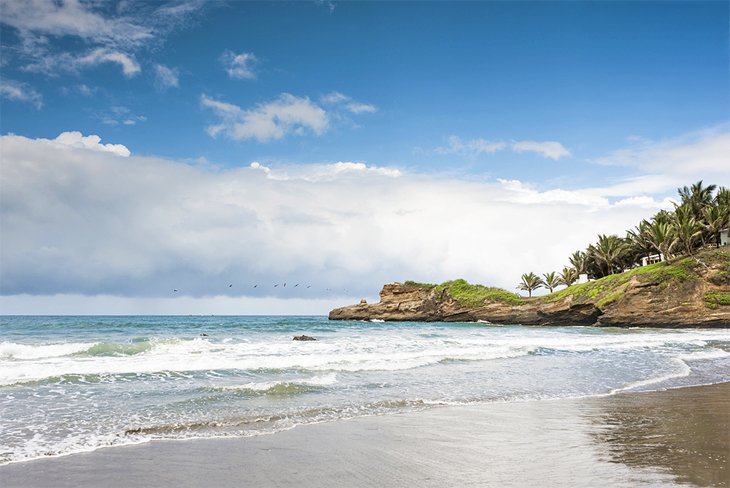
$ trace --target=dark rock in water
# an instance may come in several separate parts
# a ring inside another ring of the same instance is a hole
[[[203,333],[201,333],[200,336],[207,337],[208,335],[209,334]]]
[[[301,335],[299,336],[294,336],[293,339],[295,341],[315,341],[318,340],[313,337],[305,335]]]

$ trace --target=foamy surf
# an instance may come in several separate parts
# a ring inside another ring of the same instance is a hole
[[[2,318],[2,331],[8,334],[0,343],[0,462],[9,462],[158,439],[183,439],[193,437],[258,435],[308,423],[475,402],[507,402],[587,396],[730,380],[730,330],[605,330],[593,328],[530,328],[515,326],[486,327],[482,324],[436,324],[347,322],[334,324],[322,318],[257,317],[25,318]],[[290,339],[303,332],[315,336],[318,341],[299,343]]]

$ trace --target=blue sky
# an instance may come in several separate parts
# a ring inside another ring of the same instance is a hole
[[[166,209],[161,196],[174,189],[142,190],[146,183],[173,166],[175,175],[200,172],[192,181],[217,178],[255,218],[238,229],[267,250],[279,247],[264,231],[280,223],[283,194],[326,195],[317,207],[291,203],[301,214],[296,222],[279,230],[294,241],[328,238],[319,228],[292,230],[304,222],[326,222],[331,232],[351,225],[344,207],[368,209],[364,227],[386,239],[388,215],[377,203],[394,192],[426,199],[421,207],[393,209],[395,215],[422,215],[394,226],[414,231],[437,218],[428,201],[440,201],[455,214],[472,212],[469,200],[454,204],[453,194],[490,193],[498,203],[513,202],[512,222],[530,209],[535,216],[551,204],[554,219],[602,218],[607,232],[617,232],[667,205],[677,186],[700,179],[730,185],[727,160],[730,106],[728,2],[198,2],[15,2],[3,0],[0,100],[4,169],[16,177],[23,158],[58,158],[61,175],[80,157],[89,194],[110,184],[98,165],[121,145],[129,165],[139,171],[120,194],[145,194],[146,213]],[[291,247],[271,251],[270,255],[235,256],[204,266],[191,265],[210,228],[187,236],[168,228],[166,238],[182,247],[164,267],[152,256],[144,272],[124,273],[106,259],[109,277],[90,282],[84,273],[71,277],[50,259],[46,276],[18,264],[48,246],[64,223],[77,235],[92,235],[107,225],[93,219],[122,220],[134,210],[120,206],[71,226],[64,215],[40,217],[18,211],[10,190],[3,201],[3,293],[8,307],[15,296],[67,294],[153,300],[181,280],[218,279],[283,280],[287,272],[310,280],[327,270],[329,282],[318,296],[275,296],[271,299],[331,299],[334,287],[345,297],[376,294],[379,280],[406,279],[421,269],[427,282],[470,273],[468,248],[448,237],[427,234],[432,247],[421,249],[423,239],[413,243],[419,262],[406,262],[414,253],[392,256],[386,248],[369,256],[370,266],[358,266],[354,257],[340,259],[341,247],[359,248],[343,236],[338,249],[299,256]],[[62,178],[40,166],[48,181],[6,180],[27,189],[39,188],[38,204],[80,210],[98,202],[99,194],[80,202],[68,192],[45,192]],[[546,255],[520,239],[526,266],[553,266],[601,229],[588,225]],[[515,233],[502,227],[472,233],[475,240],[492,255],[509,254],[515,245],[492,239],[495,232]],[[509,287],[517,268],[495,272],[496,263],[483,263],[490,271],[474,272],[471,278]],[[307,181],[302,187],[270,187],[256,203],[248,199],[256,174],[281,185]],[[210,222],[232,218],[223,209],[207,207],[212,197],[200,196],[199,219]],[[255,264],[295,256],[287,268],[275,271]],[[79,248],[69,236],[56,258],[70,259]],[[195,286],[190,299],[211,299],[220,291]],[[176,198],[207,191],[181,181]],[[270,296],[247,288],[240,296],[261,299]],[[467,219],[451,235],[469,235]],[[53,286],[38,286],[38,280],[54,275]],[[73,155],[53,150],[57,145],[74,148]],[[339,215],[322,214],[323,209],[343,209]],[[127,227],[108,230],[110,238]],[[148,255],[154,243],[137,252]],[[146,301],[143,310],[159,310]],[[65,132],[81,133],[57,140]]]

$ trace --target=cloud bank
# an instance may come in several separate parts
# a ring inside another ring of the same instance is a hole
[[[520,181],[469,182],[355,162],[275,167],[257,162],[241,169],[215,170],[168,160],[132,155],[120,144],[102,144],[98,137],[68,131],[54,140],[7,135],[0,140],[3,153],[1,206],[0,289],[3,295],[51,295],[59,293],[86,296],[102,295],[169,299],[174,289],[189,297],[239,296],[308,299],[374,296],[383,283],[396,280],[441,281],[458,277],[512,289],[522,273],[552,271],[567,263],[568,254],[594,240],[597,233],[622,232],[667,202],[642,194],[616,200],[611,189],[541,192]]]
[[[124,157],[129,157],[131,153],[128,148],[121,144],[100,144],[101,138],[97,135],[84,136],[78,131],[63,132],[56,138],[52,141],[65,146],[96,151],[112,153]],[[46,141],[42,139],[40,141]]]

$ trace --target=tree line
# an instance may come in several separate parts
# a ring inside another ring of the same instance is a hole
[[[635,227],[627,231],[625,237],[614,235],[598,235],[597,242],[588,246],[585,251],[575,251],[569,258],[570,266],[565,266],[560,273],[550,272],[539,276],[532,272],[523,274],[518,288],[528,292],[530,298],[533,291],[541,287],[547,288],[551,294],[557,286],[569,286],[575,283],[581,274],[585,274],[591,279],[597,279],[633,268],[641,263],[642,258],[659,254],[664,261],[680,256],[692,255],[700,248],[713,245],[720,247],[721,231],[730,227],[730,189],[713,185],[705,185],[701,181],[678,189],[680,200],[671,211],[661,210],[648,220],[644,219]]]

